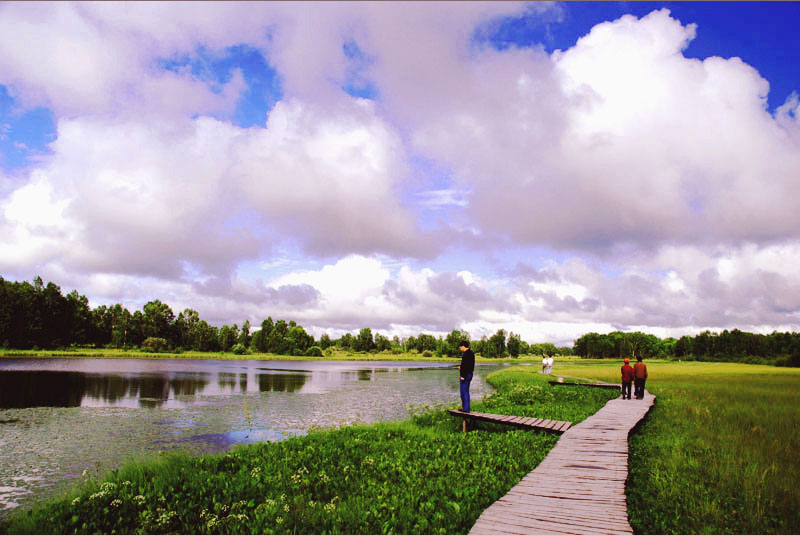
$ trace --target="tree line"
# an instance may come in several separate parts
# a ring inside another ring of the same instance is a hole
[[[120,304],[90,308],[86,297],[75,291],[63,295],[59,286],[36,277],[32,283],[7,281],[0,276],[0,347],[17,349],[54,349],[74,346],[118,348],[139,348],[150,351],[186,351],[247,353],[252,352],[300,356],[323,356],[329,348],[358,352],[417,352],[425,356],[460,357],[459,341],[472,339],[467,331],[454,330],[444,337],[423,333],[405,338],[390,338],[364,327],[356,334],[347,333],[335,339],[324,333],[318,340],[295,322],[267,317],[254,331],[248,319],[240,327],[236,324],[216,327],[201,319],[197,311],[187,308],[176,316],[170,306],[158,300],[149,301],[139,310],[131,312]],[[558,347],[551,343],[532,344],[522,340],[520,335],[500,329],[494,335],[470,342],[475,353],[487,358],[516,357],[523,355],[577,355],[584,358],[623,358],[640,354],[647,357],[673,357],[689,360],[739,361],[800,366],[800,333],[776,332],[766,335],[744,332],[737,329],[715,333],[705,331],[693,336],[661,339],[654,335],[640,332],[629,333],[617,331],[606,334],[588,333],[578,338],[572,347]]]
[[[727,330],[718,333],[706,330],[694,336],[683,336],[678,339],[672,338],[661,339],[654,335],[640,332],[628,333],[617,331],[606,334],[588,333],[577,339],[574,344],[574,353],[584,358],[620,358],[642,355],[646,357],[673,357],[686,360],[717,361],[731,361],[796,366],[800,366],[800,333],[775,331],[770,334],[760,334],[745,332],[737,329]]]
[[[358,352],[418,352],[422,355],[455,357],[460,356],[459,341],[471,339],[468,333],[454,330],[444,338],[423,333],[402,339],[396,336],[391,339],[381,334],[373,334],[371,328],[363,328],[356,334],[346,333],[335,340],[325,333],[317,340],[295,321],[277,320],[268,317],[254,328],[246,319],[239,328],[238,324],[216,327],[199,318],[199,312],[188,308],[176,315],[169,305],[156,299],[148,302],[141,309],[132,312],[120,304],[90,308],[87,298],[74,290],[64,296],[59,286],[36,277],[32,283],[8,281],[0,276],[0,347],[17,349],[55,349],[75,346],[117,348],[139,348],[153,352],[166,351],[234,352],[240,354],[253,352],[300,356],[323,356],[326,349],[333,348]],[[528,354],[569,355],[573,349],[566,347],[559,348],[550,343],[532,344],[522,341],[520,335],[500,330],[494,335],[470,342],[474,351],[486,357],[515,357]]]

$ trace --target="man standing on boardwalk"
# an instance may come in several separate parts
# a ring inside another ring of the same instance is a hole
[[[459,349],[462,353],[462,358],[460,366],[458,368],[460,372],[460,395],[462,403],[462,412],[470,412],[470,398],[469,391],[470,385],[473,375],[475,363],[475,356],[470,347],[469,341],[464,340],[459,343]]]
[[[621,368],[622,397],[624,399],[626,398],[630,400],[631,398],[631,388],[634,377],[634,369],[630,366],[628,357],[624,359],[624,364]]]
[[[633,365],[634,375],[634,383],[635,387],[634,392],[635,399],[644,399],[645,382],[647,377],[647,370],[646,365],[642,362],[643,358],[641,354],[637,354],[637,363]]]

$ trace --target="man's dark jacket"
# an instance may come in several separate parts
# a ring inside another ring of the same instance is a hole
[[[460,366],[460,377],[464,378],[468,375],[473,374],[474,370],[475,362],[475,356],[472,350],[468,348],[462,355],[462,358]]]

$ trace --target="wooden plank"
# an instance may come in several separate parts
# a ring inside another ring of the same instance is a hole
[[[491,522],[524,530],[526,534],[540,534],[544,533],[561,534],[608,534],[617,531],[612,531],[606,528],[601,528],[590,526],[584,526],[568,523],[555,522],[547,520],[532,519],[518,525],[516,519],[508,521],[504,523],[500,520],[493,519]],[[633,533],[629,528],[628,533]]]
[[[626,511],[621,511],[622,515],[625,516],[625,520],[618,519],[616,512],[609,512],[606,514],[601,514],[584,511],[585,512],[566,510],[561,510],[554,512],[549,508],[542,508],[534,510],[530,509],[522,509],[518,507],[511,506],[503,509],[503,512],[511,512],[516,515],[527,516],[551,516],[544,519],[567,520],[585,522],[586,525],[600,525],[621,530],[630,530],[631,528],[627,521]]]
[[[545,531],[566,534],[583,534],[587,532],[577,530],[574,526],[549,521],[537,520],[531,520],[521,524],[517,518],[511,519],[490,516],[486,519],[492,526],[499,527],[508,527],[514,530],[513,534],[520,534],[519,530],[523,530],[522,534],[541,533]],[[595,531],[599,533],[603,531]]]
[[[616,533],[622,531],[626,531],[631,532],[632,530],[627,521],[622,522],[609,516],[602,518],[575,517],[562,513],[557,513],[553,516],[554,513],[546,510],[532,511],[521,511],[517,510],[510,513],[510,517],[500,518],[509,523],[517,524],[523,526],[527,524],[523,521],[522,523],[517,520],[533,520],[539,522],[586,527],[610,533]],[[487,516],[487,519],[498,519],[498,517],[492,516]],[[620,513],[627,519],[627,515],[624,510]]]
[[[461,417],[465,419],[479,420],[499,424],[505,424],[519,427],[550,431],[561,432],[571,427],[572,423],[565,421],[557,421],[531,417],[513,416],[475,412],[468,413],[457,410],[447,410],[450,414]]]

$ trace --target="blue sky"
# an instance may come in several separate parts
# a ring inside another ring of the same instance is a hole
[[[0,6],[0,269],[4,278],[29,280],[37,275],[88,295],[93,305],[120,301],[133,309],[156,297],[180,310],[189,306],[216,324],[280,317],[295,319],[318,335],[371,327],[392,336],[466,329],[475,336],[511,329],[529,340],[567,343],[589,330],[640,329],[664,336],[735,327],[757,331],[797,328],[800,321],[800,279],[791,268],[800,258],[798,202],[789,194],[798,187],[800,59],[799,2],[340,3],[282,4],[263,3],[150,4],[86,3],[34,4],[10,2]]]

